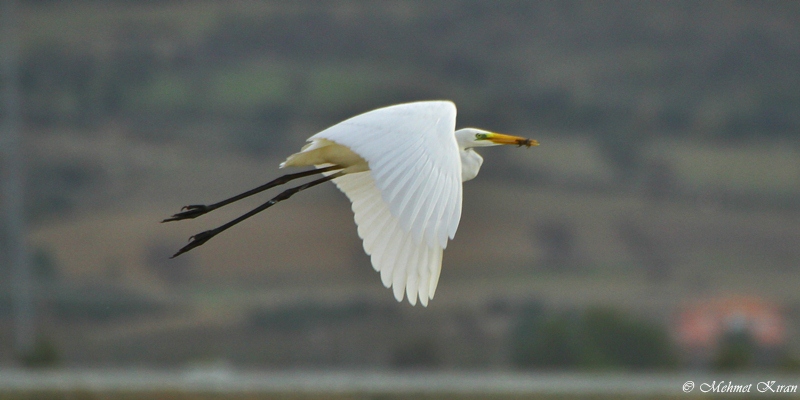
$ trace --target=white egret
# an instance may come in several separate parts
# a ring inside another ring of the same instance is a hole
[[[310,137],[301,151],[288,157],[279,167],[314,166],[313,170],[285,175],[249,191],[212,205],[192,205],[162,222],[194,218],[225,205],[295,179],[321,173],[322,178],[287,190],[255,209],[220,227],[191,236],[189,244],[179,250],[174,257],[201,245],[217,234],[300,191],[331,180],[350,199],[359,236],[375,270],[379,272],[384,286],[393,289],[396,300],[402,301],[405,293],[411,305],[415,305],[418,297],[424,307],[434,295],[440,274],[443,250],[456,233],[462,210],[462,182],[474,179],[484,160],[473,148],[500,145],[537,146],[538,142],[526,138],[495,133],[475,128],[455,130],[456,106],[450,101],[424,101],[391,106],[370,111],[341,122]]]

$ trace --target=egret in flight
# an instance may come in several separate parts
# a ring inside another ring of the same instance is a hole
[[[434,295],[440,275],[443,250],[456,233],[462,210],[462,183],[476,177],[484,160],[474,148],[499,145],[538,146],[538,141],[471,128],[455,130],[456,106],[450,101],[423,101],[390,106],[370,111],[343,121],[310,137],[301,151],[290,156],[281,164],[280,168],[312,166],[312,170],[285,175],[254,189],[211,205],[191,205],[162,222],[195,218],[220,207],[298,178],[321,174],[321,178],[289,189],[242,216],[216,228],[192,236],[189,243],[175,254],[173,258],[203,244],[213,237],[248,218],[301,191],[331,180],[351,201],[358,233],[374,269],[379,272],[384,287],[393,288],[395,299],[402,301],[405,293],[410,304],[415,305],[418,297],[424,307]]]

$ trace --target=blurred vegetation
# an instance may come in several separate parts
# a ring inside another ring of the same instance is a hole
[[[335,323],[343,323],[351,320],[364,318],[374,311],[367,303],[359,302],[350,304],[336,305],[324,305],[317,303],[295,304],[279,309],[255,309],[250,312],[249,322],[252,327],[264,329],[273,329],[291,332],[301,332],[319,325],[327,325]]]
[[[752,337],[745,331],[740,332],[732,332],[725,335],[720,342],[719,348],[717,352],[717,356],[714,362],[714,368],[721,371],[728,371],[745,370],[754,366],[756,361],[756,353],[758,349],[756,344]]]
[[[800,3],[661,2],[633,3],[493,1],[387,1],[376,3],[341,0],[321,2],[111,1],[22,1],[22,85],[24,121],[29,139],[68,137],[29,159],[27,208],[39,223],[82,209],[94,212],[104,197],[118,196],[120,209],[132,205],[119,199],[140,182],[126,174],[122,191],[108,190],[115,173],[104,160],[138,150],[133,144],[177,144],[201,154],[230,152],[255,158],[284,156],[316,130],[366,110],[392,103],[433,98],[452,98],[459,106],[459,123],[533,136],[540,132],[554,139],[536,158],[579,177],[567,179],[540,164],[511,174],[497,174],[508,160],[498,157],[484,167],[483,175],[569,189],[549,199],[560,206],[547,220],[529,217],[531,243],[542,248],[542,265],[551,272],[574,272],[586,267],[618,274],[615,257],[586,259],[589,252],[619,253],[624,246],[656,285],[697,266],[679,257],[697,255],[711,278],[738,274],[727,265],[744,266],[755,275],[762,267],[751,249],[780,256],[787,273],[794,271],[793,231],[773,233],[771,225],[729,220],[697,210],[720,206],[764,204],[794,211],[799,203],[796,160],[800,113]],[[284,307],[246,305],[223,314],[243,313],[242,327],[225,327],[214,346],[234,348],[240,338],[231,329],[254,330],[257,336],[242,353],[257,359],[256,342],[273,350],[263,337],[284,335],[319,354],[296,333],[323,327],[323,331],[388,314],[392,323],[378,328],[397,331],[399,338],[379,338],[393,367],[486,365],[492,342],[480,310],[442,311],[440,321],[397,318],[395,305],[378,310],[357,302],[339,305],[304,303]],[[604,308],[559,312],[532,308],[497,317],[511,319],[511,361],[517,368],[607,370],[672,369],[677,360],[663,326]],[[62,272],[57,255],[44,248],[33,255],[36,276],[44,282],[63,282],[65,290],[52,295],[49,314],[65,326],[75,321],[94,327],[112,321],[124,324],[137,317],[163,315],[166,306],[149,298],[147,284],[133,279],[124,286],[69,286],[81,271]],[[174,288],[188,283],[219,283],[217,272],[204,273],[190,257],[164,262],[174,249],[148,227],[142,260],[124,258]],[[745,342],[729,339],[715,361],[720,370],[746,369],[758,359]],[[193,325],[184,336],[146,336],[137,348],[121,340],[118,345],[143,358],[146,339],[167,354],[176,343],[214,341]],[[623,199],[604,195],[619,188],[639,190],[654,204],[649,222]],[[677,239],[694,235],[711,242],[705,254]],[[0,316],[11,316],[10,298],[1,294]],[[582,214],[576,197],[590,198],[591,212]],[[143,158],[146,164],[180,147],[162,146],[165,152]],[[364,346],[357,335],[353,342],[330,340],[336,345]],[[797,368],[797,358],[784,356],[785,369]],[[98,144],[82,153],[65,147]],[[124,136],[118,144],[101,142],[112,135]],[[122,272],[104,277],[120,285]],[[719,245],[743,247],[741,255]],[[758,235],[738,230],[749,223]],[[185,361],[188,350],[175,356],[173,362]],[[672,201],[674,208],[657,208],[658,203]],[[469,342],[474,348],[445,350]],[[706,283],[690,290],[707,294]],[[129,229],[110,220],[111,230]],[[156,165],[152,175],[164,174],[164,166]],[[760,144],[737,149],[727,144]],[[365,323],[363,333],[379,330]],[[744,195],[728,190],[746,187]]]
[[[794,44],[800,37],[796,24],[779,24],[800,15],[797,3],[738,4],[698,2],[682,3],[625,3],[607,7],[591,2],[509,2],[461,1],[360,3],[345,1],[295,4],[290,2],[242,3],[235,4],[163,2],[143,8],[137,2],[117,1],[97,8],[93,2],[76,2],[69,20],[58,21],[60,8],[32,2],[24,6],[26,34],[22,72],[26,120],[36,125],[71,124],[82,126],[100,123],[107,118],[126,118],[144,130],[157,129],[162,138],[181,134],[162,124],[176,120],[194,125],[217,119],[248,121],[261,129],[247,128],[247,123],[232,132],[230,144],[247,144],[250,136],[281,137],[288,122],[300,119],[323,125],[377,105],[434,97],[452,98],[466,111],[467,121],[508,130],[509,121],[535,128],[607,131],[612,144],[640,140],[654,132],[725,140],[796,137],[800,129],[800,52]],[[713,31],[703,24],[680,25],[695,18],[712,18],[718,22]],[[172,17],[185,7],[186,12],[178,22]],[[55,34],[59,21],[68,34]],[[568,64],[584,57],[585,65]],[[68,29],[78,23],[82,29]]]
[[[289,154],[301,140],[318,129],[368,109],[399,102],[434,98],[453,99],[460,107],[459,123],[521,133],[536,131],[589,138],[614,171],[618,186],[636,186],[653,169],[642,149],[655,138],[685,138],[721,143],[770,140],[796,141],[800,127],[800,51],[799,4],[790,2],[769,4],[709,2],[600,4],[591,2],[390,1],[379,4],[342,1],[296,3],[285,1],[221,3],[212,1],[143,3],[126,1],[74,2],[67,6],[49,2],[23,2],[22,89],[25,122],[33,133],[69,130],[70,135],[92,135],[117,125],[128,138],[160,143],[178,142],[202,151],[210,147],[260,158]],[[30,212],[36,218],[72,211],[90,190],[103,190],[110,179],[96,160],[41,160],[32,163]],[[797,202],[794,191],[769,200],[792,208]],[[503,168],[504,159],[485,167],[488,175]],[[517,175],[517,179],[547,180],[545,175]]]
[[[65,321],[97,323],[141,315],[156,315],[165,310],[164,305],[159,302],[144,295],[128,289],[109,285],[96,285],[88,287],[62,287],[59,292],[48,296],[50,300],[50,307],[55,318]]]
[[[17,356],[22,365],[29,368],[49,368],[58,365],[60,358],[59,352],[55,344],[52,340],[40,336],[35,340],[33,345],[29,352],[25,354],[18,354]]]
[[[649,321],[634,318],[614,310],[600,309],[590,309],[580,312],[528,313],[527,317],[521,318],[515,332],[513,358],[514,364],[522,368],[565,370],[582,369],[594,370],[613,369],[623,369],[633,371],[671,369],[677,367],[677,358],[666,328]]]

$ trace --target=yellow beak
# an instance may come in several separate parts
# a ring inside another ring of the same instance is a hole
[[[487,139],[496,144],[508,145],[527,146],[525,147],[537,146],[539,145],[538,141],[522,137],[503,134],[497,133],[487,133]]]

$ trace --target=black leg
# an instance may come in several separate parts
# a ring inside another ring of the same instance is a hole
[[[298,192],[331,180],[344,175],[342,171],[333,174],[284,191],[267,202],[247,213],[217,228],[211,230],[205,231],[190,237],[190,242],[171,257],[174,258],[190,250],[203,244],[218,234],[254,215],[270,207],[279,202],[287,199]]]
[[[285,175],[277,178],[265,184],[235,196],[211,205],[191,205],[182,207],[182,211],[160,222],[167,222],[195,218],[218,208],[261,192],[276,186],[284,184],[295,179],[330,171],[341,169],[343,168],[339,166],[331,166],[323,168]]]

